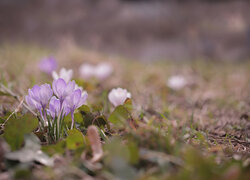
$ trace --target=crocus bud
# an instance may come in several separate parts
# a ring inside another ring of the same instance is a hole
[[[119,88],[115,88],[117,89],[112,89],[108,96],[109,101],[116,107],[117,106],[124,104],[124,102],[125,102],[127,98],[131,98],[131,93],[130,93],[125,89]]]
[[[80,75],[83,79],[87,80],[94,76],[95,74],[95,67],[89,64],[84,64],[82,65],[81,65],[79,70],[80,74]]]
[[[49,58],[45,58],[40,61],[38,65],[39,69],[44,72],[48,74],[51,74],[55,69],[56,71],[57,65],[57,63],[54,57],[47,57]]]
[[[102,63],[98,65],[97,65],[95,69],[95,75],[97,79],[102,80],[106,79],[108,77],[112,74],[113,70],[112,66],[110,64],[106,63]]]
[[[64,68],[62,68],[59,73],[58,75],[55,70],[54,72],[53,70],[52,75],[53,79],[56,80],[60,78],[64,79],[67,84],[72,78],[73,74],[73,70],[71,69],[67,70]]]
[[[183,87],[187,85],[187,81],[183,76],[177,75],[175,76],[173,76],[168,79],[167,84],[168,87],[174,90],[179,90],[183,88]]]

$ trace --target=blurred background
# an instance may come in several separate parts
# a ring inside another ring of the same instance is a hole
[[[250,54],[250,2],[238,0],[105,0],[0,0],[0,43],[30,43],[48,46],[52,48],[70,41],[89,49],[109,54],[121,55],[125,57],[134,58],[143,61],[170,60],[176,61],[204,59],[219,61],[244,61],[248,59]]]

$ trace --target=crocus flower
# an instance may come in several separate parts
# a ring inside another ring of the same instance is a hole
[[[25,98],[28,105],[33,109],[42,110],[40,109],[45,109],[49,101],[53,94],[53,92],[49,84],[45,84],[40,86],[36,85],[31,89],[28,90],[28,94]]]
[[[26,102],[30,108],[34,110],[35,109],[39,110],[40,112],[42,108],[42,107],[40,103],[34,99],[30,93],[29,91],[29,95],[25,96],[25,97]]]
[[[100,81],[101,80],[105,79],[112,74],[113,70],[112,66],[110,64],[104,63],[100,63],[102,64],[97,65],[95,69],[95,73],[96,79],[97,77]]]
[[[67,70],[64,68],[62,68],[59,73],[58,75],[55,70],[54,72],[53,70],[52,75],[53,79],[56,80],[60,78],[64,79],[67,84],[72,78],[73,74],[73,70],[71,69]]]
[[[56,116],[57,118],[61,112],[61,115],[62,117],[67,115],[69,112],[69,108],[62,106],[60,100],[54,96],[53,96],[50,101],[49,106],[48,112],[54,120]]]
[[[112,89],[110,93],[108,94],[108,98],[109,100],[115,107],[121,105],[125,103],[123,102],[125,102],[127,98],[131,98],[131,93],[130,93],[125,89],[119,88],[115,88],[117,89]]]
[[[73,128],[74,122],[74,111],[85,103],[88,96],[87,92],[85,91],[83,92],[79,89],[75,90],[74,91],[74,92],[68,96],[66,98],[64,102],[64,106],[69,109],[69,110],[71,114],[72,122],[71,129]]]
[[[54,120],[54,118],[59,116],[61,106],[60,104],[60,100],[58,99],[54,96],[53,96],[50,101],[49,106],[48,112],[51,116],[53,118]]]
[[[95,75],[95,67],[89,64],[84,64],[82,65],[81,65],[79,70],[80,74],[80,76],[84,79],[88,80],[89,79]]]
[[[73,81],[69,81],[71,82],[66,83],[64,79],[60,78],[58,79],[53,81],[52,86],[52,90],[53,88],[54,93],[59,99],[61,103],[63,102],[66,97],[72,93],[75,89],[75,82]]]
[[[78,108],[84,104],[88,96],[87,92],[85,91],[83,92],[79,89],[75,90],[74,91],[74,92],[68,96],[66,97],[65,102],[67,105],[68,108],[69,106],[70,112],[74,112],[74,110]]]
[[[56,71],[57,65],[57,63],[54,57],[47,57],[49,58],[45,58],[40,61],[38,65],[40,70],[48,74],[51,74],[55,69]]]
[[[49,106],[48,113],[51,115],[53,119],[59,115],[61,106],[60,104],[60,100],[58,99],[54,96],[53,96],[50,101]]]
[[[180,75],[175,75],[177,76],[173,76],[168,79],[167,84],[168,87],[174,90],[179,90],[183,88],[183,87],[187,85],[187,81],[184,77]]]
[[[32,109],[37,109],[40,113],[40,114],[46,124],[47,122],[46,115],[46,111],[45,109],[49,101],[53,94],[53,92],[49,84],[45,84],[40,86],[36,85],[31,89],[28,90],[28,94],[25,98],[27,103],[30,107]]]

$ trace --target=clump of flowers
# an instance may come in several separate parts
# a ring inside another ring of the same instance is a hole
[[[67,128],[64,122],[65,116],[71,113],[71,117],[72,121],[70,129],[73,129],[74,125],[74,111],[85,103],[88,96],[87,92],[82,90],[77,87],[74,81],[69,81],[67,84],[64,79],[60,78],[54,80],[52,84],[52,90],[50,84],[44,84],[40,86],[36,85],[31,89],[28,90],[28,94],[25,98],[28,105],[33,109],[38,111],[41,119],[40,123],[40,127],[44,130],[48,126],[48,136],[53,140],[51,141],[56,141],[62,137],[65,132]]]
[[[46,57],[48,58],[44,58],[39,62],[38,66],[41,71],[46,73],[50,75],[54,70],[56,70],[57,67],[57,63],[54,57]]]
[[[101,63],[95,66],[90,64],[83,64],[81,65],[79,70],[80,74],[83,79],[88,80],[91,78],[95,78],[99,80],[103,80],[107,78],[111,75],[113,71],[113,67],[110,64],[106,63]]]
[[[120,105],[123,105],[127,98],[131,98],[131,93],[129,92],[125,89],[119,88],[114,89],[116,88],[113,89],[109,92],[108,97],[109,101],[116,107]]]

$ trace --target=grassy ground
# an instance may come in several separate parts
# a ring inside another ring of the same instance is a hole
[[[10,151],[6,143],[5,126],[2,126],[0,155],[1,165],[0,179],[22,178],[27,179],[119,179],[228,179],[250,179],[250,160],[249,156],[250,150],[250,123],[249,119],[250,99],[250,66],[250,62],[232,63],[223,63],[198,60],[190,62],[176,62],[160,61],[153,63],[143,63],[129,59],[101,54],[83,49],[71,44],[69,44],[54,50],[28,45],[5,45],[0,47],[0,54],[1,82],[21,97],[27,93],[27,89],[35,84],[52,83],[52,78],[40,72],[36,66],[38,60],[44,56],[51,54],[55,56],[59,63],[60,67],[70,68],[74,69],[74,79],[82,85],[89,93],[88,104],[92,115],[96,117],[101,115],[107,120],[114,109],[107,101],[107,94],[113,87],[120,87],[128,89],[132,94],[133,108],[131,115],[121,127],[107,121],[100,123],[96,123],[83,116],[78,128],[86,138],[87,127],[91,124],[98,126],[104,155],[98,162],[92,163],[90,159],[93,153],[88,142],[71,149],[68,138],[63,139],[58,143],[53,145],[42,142],[42,150],[55,159],[54,167],[47,167],[33,161],[28,163],[10,162],[4,155]],[[104,61],[110,62],[115,68],[114,75],[102,82],[83,82],[79,77],[78,66],[86,62],[96,63]],[[15,110],[20,104],[14,97],[0,96],[0,107],[1,123],[5,121],[9,114]],[[166,86],[167,79],[173,74],[180,74],[188,78],[190,83],[180,91],[173,91]],[[22,108],[18,108],[20,116],[25,112]]]

